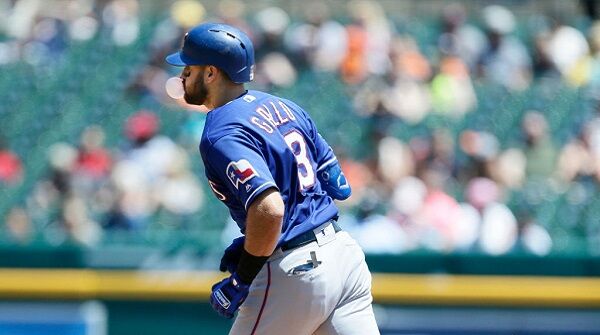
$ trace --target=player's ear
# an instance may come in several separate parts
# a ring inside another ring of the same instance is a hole
[[[206,67],[206,69],[204,75],[206,82],[209,83],[213,82],[216,78],[217,73],[218,69],[214,66],[210,65]]]

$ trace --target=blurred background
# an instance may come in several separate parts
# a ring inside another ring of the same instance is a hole
[[[0,0],[0,334],[227,334],[230,322],[219,319],[206,302],[222,251],[239,232],[205,182],[198,146],[206,116],[196,108],[166,97],[164,82],[181,70],[167,65],[163,57],[180,47],[183,34],[194,25],[208,21],[226,22],[245,30],[255,43],[257,65],[255,81],[249,87],[291,98],[313,115],[322,135],[332,145],[354,190],[349,201],[339,203],[342,226],[362,245],[374,277],[376,312],[382,334],[600,334],[600,4],[596,1],[483,1],[276,1]]]

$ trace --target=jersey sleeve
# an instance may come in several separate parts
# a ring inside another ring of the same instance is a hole
[[[307,114],[306,118],[308,122],[310,134],[312,140],[315,145],[316,153],[315,161],[317,164],[317,172],[321,171],[330,165],[337,162],[337,159],[331,147],[321,135],[318,131],[314,122]]]
[[[317,172],[318,172],[335,163],[337,163],[337,159],[332,149],[319,133],[317,131],[317,140],[315,141],[315,145],[317,149]]]
[[[229,135],[219,139],[207,149],[207,151],[203,157],[204,163],[207,168],[209,179],[218,179],[243,206],[247,210],[250,205],[256,197],[269,188],[277,188],[266,162],[259,149],[250,141],[246,138],[240,135]]]

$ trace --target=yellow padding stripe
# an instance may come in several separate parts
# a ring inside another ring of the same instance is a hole
[[[566,307],[600,307],[600,278],[478,276],[431,275],[373,274],[373,295],[376,302],[383,303],[441,305],[539,306]],[[206,301],[212,285],[225,276],[220,272],[157,271],[67,270],[49,269],[0,269],[0,299],[112,299],[137,300]]]
[[[168,300],[187,300],[206,299],[212,285],[224,276],[216,272],[162,271],[115,271],[35,269],[0,269],[0,297],[9,298],[28,298],[89,299],[93,298],[104,299],[129,299]]]
[[[524,306],[581,307],[600,307],[600,278],[562,277],[481,276],[428,275],[373,274],[373,295],[377,302],[428,304],[511,306],[515,307]]]

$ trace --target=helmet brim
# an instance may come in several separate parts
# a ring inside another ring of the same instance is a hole
[[[177,52],[167,56],[165,59],[168,64],[175,66],[179,66],[183,67],[184,66],[191,65],[183,59],[181,52]]]

